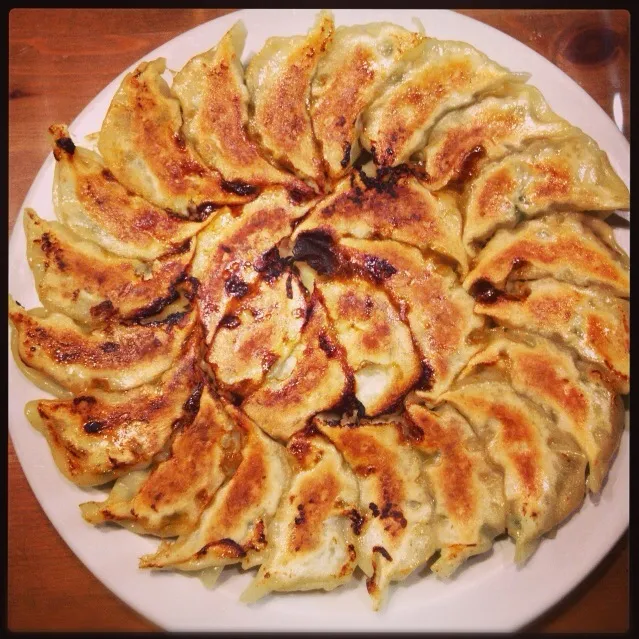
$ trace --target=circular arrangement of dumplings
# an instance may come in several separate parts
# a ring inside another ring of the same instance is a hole
[[[505,533],[513,538],[520,563],[592,493],[601,491],[624,429],[621,395],[629,392],[629,265],[604,218],[614,210],[629,208],[629,192],[596,142],[553,112],[525,73],[511,72],[466,43],[430,38],[387,23],[335,27],[331,13],[321,12],[307,35],[270,38],[245,67],[240,63],[246,34],[239,22],[212,48],[190,60],[167,85],[164,59],[143,63],[126,76],[113,99],[99,134],[98,153],[76,145],[64,124],[50,127],[56,166],[52,197],[57,221],[44,220],[28,208],[24,217],[29,261],[43,308],[28,311],[10,299],[14,355],[25,375],[57,397],[28,403],[27,418],[46,437],[59,470],[79,487],[113,483],[106,501],[81,504],[82,516],[92,524],[112,523],[163,539],[155,552],[140,558],[140,568],[195,572],[211,584],[227,564],[259,568],[243,599],[249,603],[273,591],[332,590],[362,573],[375,610],[393,583],[418,570],[449,578],[467,558],[486,552]]]

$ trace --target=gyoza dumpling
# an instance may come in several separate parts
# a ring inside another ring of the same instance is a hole
[[[513,230],[503,229],[497,232],[478,256],[474,267],[464,281],[463,285],[479,302],[488,303],[497,299],[499,293],[494,287],[502,287],[508,278],[515,280],[532,280],[548,276],[580,286],[599,285],[618,296],[629,297],[629,278],[628,257],[616,242],[611,228],[604,222],[587,214],[571,213],[559,213],[521,223]]]
[[[171,96],[168,85],[161,76],[166,67],[165,59],[160,58],[151,62],[141,62],[137,69],[126,76],[111,103],[100,132],[98,147],[107,166],[121,184],[156,205],[184,216],[204,215],[222,205],[247,202],[253,190],[224,182],[218,173],[208,168],[181,133],[182,119],[178,100]]]
[[[260,154],[256,145],[248,136],[246,128],[248,121],[248,91],[244,83],[244,71],[240,60],[246,36],[246,28],[238,21],[223,37],[216,47],[191,59],[175,76],[171,89],[180,101],[184,122],[183,130],[186,137],[209,167],[218,170],[226,180],[233,183],[239,188],[243,186],[262,188],[271,184],[280,184],[299,191],[313,193],[306,184],[292,175],[269,164]]]
[[[502,473],[489,463],[482,443],[465,419],[450,404],[445,404],[432,411],[418,404],[410,404],[407,408],[407,413],[413,425],[409,430],[411,444],[425,455],[424,469],[434,500],[434,524],[440,556],[430,568],[440,577],[449,577],[470,557],[485,552],[491,548],[494,538],[505,530],[506,514]]]
[[[243,401],[242,408],[269,436],[285,441],[306,425],[309,419],[318,412],[332,408],[350,392],[352,382],[343,349],[337,341],[329,324],[326,311],[315,295],[309,302],[306,322],[303,328],[300,340],[289,354],[271,367],[261,387]]]
[[[359,137],[361,130],[361,116],[363,111],[377,95],[380,87],[403,53],[417,44],[423,37],[391,23],[372,23],[364,25],[341,26],[336,29],[333,38],[324,55],[320,59],[311,87],[311,114],[314,132],[319,143],[331,177],[335,178],[346,172],[360,154]]]
[[[156,313],[179,296],[175,286],[187,277],[186,270],[194,252],[194,241],[188,241],[182,250],[151,263],[147,263],[113,256],[91,242],[82,240],[60,223],[43,220],[31,209],[25,209],[24,218],[28,261],[34,275],[39,298],[47,309],[63,313],[76,320],[88,325],[95,325],[114,318],[135,319]]]
[[[440,398],[452,404],[467,419],[483,442],[490,460],[504,471],[504,487],[508,511],[507,520],[508,533],[516,542],[515,561],[522,562],[535,550],[542,535],[552,530],[582,504],[585,494],[586,459],[573,438],[556,426],[551,418],[531,401],[517,393],[500,375],[480,374],[467,377]]]
[[[269,265],[276,266],[278,261],[276,253],[270,252],[278,242],[290,234],[292,223],[306,212],[312,204],[296,204],[282,188],[266,189],[259,198],[245,206],[239,216],[228,211],[219,216],[212,225],[199,234],[194,258],[191,269],[192,275],[199,280],[198,303],[201,318],[206,330],[206,342],[210,344],[220,321],[226,313],[232,299],[240,300],[248,294],[250,289]]]
[[[94,242],[113,254],[130,259],[153,260],[167,253],[171,253],[195,235],[214,218],[219,210],[211,208],[196,213],[197,221],[192,221],[170,213],[133,194],[118,182],[98,154],[74,145],[65,125],[53,125],[49,130],[53,137],[53,151],[56,162],[53,189],[53,204],[57,218],[83,239]]]
[[[289,488],[283,495],[275,517],[269,529],[267,554],[254,580],[240,598],[246,603],[254,602],[270,592],[302,591],[320,589],[330,591],[349,580],[356,565],[355,537],[351,529],[350,514],[358,504],[358,488],[356,479],[335,448],[316,430],[307,429],[298,433],[290,440],[287,449],[296,463],[297,468]]]
[[[185,534],[195,529],[202,513],[226,478],[236,468],[239,449],[239,436],[234,424],[220,403],[205,385],[200,401],[199,410],[192,422],[178,430],[171,444],[170,456],[150,470],[135,471],[117,481],[105,502],[84,502],[80,507],[85,520],[93,524],[114,522],[140,533],[167,537]]]
[[[445,113],[473,102],[479,93],[509,81],[525,80],[527,75],[513,73],[491,60],[487,56],[470,45],[462,42],[426,38],[422,43],[406,52],[379,91],[379,96],[364,113],[362,143],[372,154],[376,164],[383,166],[394,166],[407,162],[412,154],[424,147],[432,126]]]
[[[411,174],[390,176],[387,181],[383,178],[371,179],[364,174],[352,173],[337,184],[334,192],[318,204],[295,230],[292,241],[301,233],[318,229],[330,233],[335,240],[344,237],[352,237],[362,239],[391,239],[413,245],[424,251],[434,251],[458,263],[461,274],[467,273],[467,257],[461,240],[462,218],[454,195],[446,192],[431,193]]]
[[[318,419],[314,422],[342,454],[356,476],[359,487],[359,504],[352,516],[358,565],[368,577],[366,583],[375,611],[380,608],[391,582],[403,580],[432,556],[437,547],[433,521],[433,503],[423,475],[423,463],[418,453],[405,443],[400,425],[393,422],[332,425]]]
[[[54,380],[57,384],[75,393],[83,393],[92,389],[115,391],[127,390],[152,381],[171,367],[179,355],[184,342],[197,322],[197,313],[188,311],[174,313],[162,320],[134,325],[111,324],[102,329],[87,332],[67,316],[38,309],[27,312],[9,297],[9,317],[14,327],[18,358],[26,367]]]
[[[630,305],[628,300],[622,300],[597,287],[583,288],[549,278],[534,281],[513,283],[507,287],[507,295],[501,295],[494,301],[484,303],[478,302],[475,306],[475,313],[489,316],[500,325],[528,330],[552,338],[558,338],[577,352],[581,358],[595,365],[615,391],[624,394],[629,392]]]
[[[37,400],[26,404],[25,413],[31,424],[45,435],[58,468],[69,480],[80,486],[101,485],[134,470],[143,469],[163,451],[173,431],[193,420],[203,387],[203,376],[199,366],[201,331],[195,330],[191,335],[174,367],[166,371],[156,383],[147,384],[123,393],[111,393],[95,390],[89,394],[65,400]]]
[[[242,432],[244,441],[239,465],[226,484],[219,489],[211,503],[201,515],[198,527],[191,533],[181,536],[174,542],[163,542],[155,553],[143,556],[140,561],[140,567],[153,568],[169,568],[186,571],[196,571],[217,568],[220,573],[224,566],[240,562],[245,569],[262,563],[269,544],[271,522],[279,504],[282,493],[288,490],[291,475],[288,458],[284,447],[271,439],[255,424],[240,411],[231,405],[225,404],[226,410]]]
[[[292,170],[315,187],[322,187],[324,179],[323,161],[318,149],[308,108],[311,90],[311,83],[321,56],[332,39],[334,24],[329,12],[320,12],[314,25],[306,36],[280,37],[269,38],[263,48],[250,61],[246,69],[246,84],[250,95],[252,112],[249,123],[251,133],[257,138],[268,156],[281,165]]]
[[[582,134],[566,140],[540,140],[531,144],[520,153],[508,155],[502,160],[484,166],[476,177],[465,187],[463,208],[465,213],[463,239],[467,250],[474,255],[482,242],[490,238],[497,228],[512,228],[523,218],[555,210],[592,211],[607,211],[629,208],[629,191],[611,166],[606,153],[588,136]]]
[[[552,111],[539,91],[534,86],[518,84],[505,87],[477,103],[445,115],[431,130],[427,146],[418,154],[427,175],[427,184],[432,190],[440,189],[453,180],[463,181],[470,169],[476,171],[479,164],[491,160],[498,159],[510,152],[521,150],[526,142],[542,138],[560,138],[575,134],[578,130]]]
[[[604,384],[598,383],[596,375],[588,375],[588,371],[578,369],[570,351],[560,348],[545,338],[526,333],[497,331],[486,348],[474,355],[460,375],[460,380],[476,371],[493,368],[505,372],[515,390],[553,413],[558,426],[572,435],[586,456],[589,467],[588,486],[593,493],[599,492],[613,456],[618,447],[623,429],[623,408],[621,399]]]
[[[354,373],[355,395],[365,408],[366,415],[373,416],[384,412],[400,399],[420,378],[422,371],[420,360],[415,350],[408,326],[401,321],[398,311],[394,308],[386,294],[360,278],[352,278],[347,281],[326,279],[316,280],[315,288],[320,292],[339,342],[345,348],[347,363]]]

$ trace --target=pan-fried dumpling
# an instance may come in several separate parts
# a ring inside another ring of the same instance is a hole
[[[103,502],[84,502],[80,507],[85,520],[94,525],[110,521],[125,526],[136,532],[166,537],[185,534],[195,529],[200,516],[228,475],[232,472],[239,451],[239,437],[234,424],[218,400],[213,397],[209,388],[205,386],[201,396],[199,410],[191,423],[178,430],[171,444],[170,456],[150,470],[137,471],[117,480],[107,500]]]
[[[615,241],[612,231],[606,223],[588,215],[576,213],[559,213],[521,223],[513,230],[502,229],[496,233],[479,255],[474,267],[464,281],[464,287],[474,295],[479,302],[490,302],[499,296],[494,287],[501,287],[509,278],[513,280],[532,280],[548,276],[580,286],[599,285],[621,297],[629,297],[629,280],[628,257]]]
[[[332,408],[350,392],[352,383],[343,350],[332,333],[325,309],[315,295],[309,302],[306,322],[303,328],[300,340],[289,354],[271,367],[262,386],[242,402],[242,408],[265,432],[277,439],[286,440],[306,425],[309,419],[318,412]]]
[[[391,23],[372,23],[364,25],[342,26],[336,29],[331,43],[320,60],[311,87],[311,114],[314,132],[320,145],[331,178],[340,177],[360,155],[359,138],[361,131],[361,116],[363,111],[378,94],[378,90],[403,53],[417,44],[423,37]]]
[[[496,300],[475,304],[475,313],[489,316],[499,324],[513,328],[522,328],[552,338],[558,338],[577,352],[581,358],[595,365],[615,391],[624,394],[629,392],[630,304],[628,300],[622,300],[596,287],[583,288],[549,278],[526,282],[515,282],[507,287],[507,294],[498,296]]]
[[[179,354],[186,339],[195,325],[197,317],[195,312],[177,312],[162,320],[141,324],[126,325],[112,324],[92,332],[87,332],[71,319],[59,313],[51,313],[38,309],[27,312],[10,297],[9,302],[9,317],[17,333],[19,359],[28,367],[51,378],[61,386],[75,393],[83,393],[92,389],[112,391],[128,390],[152,381],[172,366]]]
[[[66,400],[41,400],[28,403],[25,412],[31,424],[45,435],[58,468],[71,481],[80,486],[100,485],[117,478],[131,471],[144,468],[163,451],[174,429],[189,423],[194,418],[203,386],[203,378],[199,365],[201,332],[196,330],[191,335],[176,365],[164,373],[158,382],[144,385],[123,393],[110,393],[94,390],[89,394]]]
[[[335,240],[344,237],[352,237],[362,239],[391,239],[413,245],[424,251],[433,251],[458,264],[463,276],[467,271],[467,257],[461,241],[462,219],[454,196],[446,192],[431,193],[411,174],[391,176],[389,180],[369,178],[365,175],[353,173],[338,183],[334,192],[319,203],[296,229],[292,237],[293,242],[301,232],[318,229],[331,234]]]
[[[264,190],[259,198],[245,206],[239,216],[228,212],[222,214],[198,236],[197,246],[191,269],[191,274],[199,280],[198,301],[200,316],[206,330],[206,342],[210,344],[220,321],[226,313],[231,301],[244,298],[262,273],[267,274],[279,264],[277,251],[271,251],[277,243],[290,234],[292,223],[306,212],[311,204],[296,204],[282,187]]]
[[[244,71],[240,60],[246,37],[246,28],[238,21],[223,37],[216,47],[191,59],[175,76],[171,89],[180,101],[184,120],[183,130],[186,137],[209,167],[217,169],[227,181],[234,183],[240,188],[244,185],[262,188],[271,184],[281,184],[293,189],[312,194],[312,190],[302,181],[270,164],[261,156],[255,143],[249,139],[246,128],[248,121],[248,91],[244,83]]]
[[[243,433],[244,442],[241,452],[241,460],[235,472],[215,495],[211,503],[202,514],[198,528],[188,534],[181,536],[174,542],[163,542],[155,553],[141,557],[140,567],[153,568],[169,568],[186,571],[198,571],[204,569],[217,568],[220,572],[225,565],[240,562],[245,569],[262,563],[269,543],[271,522],[279,504],[282,493],[287,491],[291,474],[285,448],[271,439],[239,410],[227,404],[226,409]]]
[[[470,45],[462,42],[426,38],[422,43],[406,52],[379,91],[379,96],[364,113],[362,141],[363,146],[372,153],[375,163],[382,166],[394,166],[407,162],[412,154],[424,147],[432,126],[445,113],[473,102],[480,93],[509,81],[524,81],[528,76],[524,74],[515,74],[491,60],[487,56]]]
[[[606,153],[588,136],[582,134],[566,140],[540,140],[529,145],[523,152],[509,155],[502,160],[483,167],[478,176],[469,183],[464,192],[465,220],[463,238],[467,250],[474,255],[482,242],[490,238],[497,228],[513,228],[520,219],[555,210],[592,211],[608,211],[629,208],[629,191],[611,166]]]
[[[586,459],[573,438],[556,426],[549,416],[528,399],[520,395],[499,375],[480,375],[468,376],[452,390],[444,394],[441,399],[454,405],[469,422],[483,442],[490,460],[504,470],[504,487],[508,510],[507,521],[508,534],[516,541],[515,561],[521,562],[528,558],[536,548],[542,535],[552,530],[582,504],[585,494]]]
[[[98,146],[107,166],[121,184],[157,206],[185,216],[206,214],[220,205],[241,203],[251,199],[249,189],[224,182],[218,173],[208,168],[181,133],[182,119],[178,100],[171,96],[168,85],[161,76],[166,67],[166,59],[160,58],[151,62],[142,62],[135,70],[126,76],[111,103],[101,129]]]
[[[219,326],[207,355],[207,359],[215,373],[216,380],[243,395],[259,385],[270,368],[280,359],[288,355],[300,338],[302,328],[306,320],[307,305],[302,286],[297,276],[289,271],[284,271],[260,282],[254,295],[241,299],[231,314],[225,315]]]
[[[518,84],[513,86],[509,85],[477,103],[445,115],[431,130],[427,145],[419,155],[426,173],[428,186],[435,191],[453,180],[465,180],[468,169],[476,170],[484,162],[501,158],[510,152],[522,149],[526,142],[542,138],[560,138],[575,134],[577,130],[565,120],[556,115],[550,108],[539,91],[534,86]]]
[[[420,361],[414,347],[409,329],[401,320],[398,313],[384,292],[377,289],[365,280],[354,278],[347,280],[316,280],[316,288],[321,294],[338,340],[345,349],[347,362],[354,374],[356,398],[363,404],[367,416],[378,415],[391,407],[419,380],[422,371]]]
[[[199,221],[192,221],[170,213],[133,194],[120,184],[105,166],[101,156],[91,151],[74,145],[65,125],[53,125],[49,130],[53,137],[53,151],[56,161],[53,190],[53,204],[57,218],[79,236],[97,244],[106,250],[121,257],[151,261],[167,253],[173,252],[196,234],[213,219],[217,211],[210,208],[195,214]]]
[[[286,447],[298,466],[290,486],[283,496],[269,532],[267,554],[254,580],[242,595],[241,600],[249,604],[273,591],[285,592],[321,589],[329,591],[349,581],[356,566],[355,540],[349,515],[358,504],[358,488],[356,479],[334,447],[316,431],[306,430],[296,434]]]
[[[246,83],[251,99],[252,115],[249,121],[250,130],[269,157],[283,166],[292,170],[315,187],[322,187],[324,180],[323,161],[318,149],[308,108],[311,90],[311,83],[320,58],[332,38],[334,25],[331,13],[321,11],[307,36],[279,37],[269,38],[263,48],[250,61],[246,69]]]
[[[358,508],[352,516],[358,565],[368,577],[366,584],[375,610],[380,609],[390,582],[403,580],[432,556],[437,548],[433,525],[433,503],[422,473],[423,464],[417,452],[403,442],[401,426],[393,422],[348,424],[332,426],[317,419],[317,425],[343,455],[357,478],[360,493]]]
[[[407,414],[412,422],[408,441],[425,455],[424,469],[435,503],[434,514],[436,525],[436,534],[440,555],[430,569],[440,577],[450,577],[467,558],[490,550],[494,537],[505,531],[506,513],[502,474],[487,460],[483,445],[468,423],[452,406],[445,404],[433,411],[414,403],[407,406]]]
[[[620,398],[605,385],[597,382],[597,376],[589,376],[587,371],[578,369],[570,351],[555,345],[545,338],[524,333],[498,331],[485,349],[473,356],[460,376],[460,380],[477,370],[494,368],[505,373],[514,389],[553,413],[558,426],[573,436],[586,456],[589,466],[588,486],[593,493],[599,492],[613,456],[619,444],[623,428],[623,406]]]
[[[194,252],[194,241],[188,241],[181,251],[163,257],[151,264],[113,256],[91,242],[82,240],[60,223],[43,220],[31,209],[26,209],[24,219],[28,260],[34,276],[39,298],[47,309],[63,313],[80,322],[89,325],[96,325],[113,318],[135,319],[156,313],[179,296],[175,286],[187,277],[186,270]]]

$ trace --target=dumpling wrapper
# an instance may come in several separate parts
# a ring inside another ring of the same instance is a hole
[[[401,56],[421,40],[422,36],[390,23],[383,22],[340,27],[335,30],[332,40],[325,53],[321,56],[311,87],[311,115],[314,132],[327,165],[329,177],[335,178],[344,174],[358,157],[360,150],[359,138],[362,127],[362,113],[377,95],[381,86]]]
[[[472,357],[460,376],[461,380],[475,371],[493,368],[504,372],[515,390],[554,414],[558,426],[574,438],[587,458],[589,470],[587,484],[591,492],[598,493],[608,472],[613,457],[619,445],[624,423],[624,413],[621,399],[604,384],[598,382],[598,375],[578,368],[571,352],[542,337],[511,331],[505,333],[498,331],[494,335],[487,347]]]
[[[260,188],[275,184],[279,184],[312,195],[313,191],[302,181],[270,164],[260,155],[257,145],[249,138],[247,130],[249,93],[244,83],[244,72],[241,61],[247,30],[238,20],[214,48],[190,59],[176,75],[171,86],[172,93],[180,100],[184,122],[183,130],[187,139],[208,166],[220,172],[226,181],[233,182],[239,188],[244,185]]]
[[[241,411],[226,403],[226,410],[242,432],[244,441],[241,452],[241,460],[236,470],[227,482],[218,490],[209,506],[202,513],[198,527],[194,531],[179,537],[174,542],[164,541],[155,553],[143,556],[140,561],[140,567],[172,569],[186,571],[199,571],[205,569],[215,569],[219,572],[227,565],[240,562],[245,569],[262,563],[268,548],[271,522],[279,505],[282,493],[287,491],[291,477],[290,465],[284,447],[271,439]]]
[[[422,42],[405,53],[379,91],[379,97],[364,111],[361,141],[364,147],[372,153],[375,163],[381,166],[394,166],[407,162],[411,156],[425,146],[431,129],[437,120],[445,113],[472,103],[482,92],[509,82],[525,81],[529,75],[513,73],[490,59],[483,53],[466,43],[456,41],[427,38]]]
[[[573,438],[556,426],[550,417],[532,402],[519,394],[500,376],[468,376],[450,391],[441,396],[441,400],[450,403],[467,419],[483,442],[491,461],[504,471],[504,489],[507,505],[507,530],[516,543],[515,560],[520,563],[526,560],[538,546],[541,536],[555,528],[582,504],[585,494],[586,459]]]
[[[311,83],[321,57],[332,38],[334,26],[332,15],[322,10],[318,15],[315,23],[306,36],[270,37],[263,47],[248,63],[245,78],[251,101],[252,114],[249,120],[249,129],[270,159],[291,170],[315,188],[322,188],[325,180],[323,163],[314,134],[308,106],[311,92]]]
[[[471,255],[475,255],[483,242],[490,238],[497,229],[514,227],[521,219],[559,210],[586,211],[610,211],[629,208],[629,191],[611,166],[607,154],[588,136],[582,134],[566,140],[539,140],[526,147],[522,152],[508,155],[503,159],[484,166],[479,173],[465,188],[463,208],[465,216],[463,238],[465,247]]]
[[[135,471],[117,480],[105,502],[86,502],[80,505],[84,520],[95,525],[111,521],[139,533],[168,537],[185,534],[195,529],[202,513],[226,478],[232,472],[238,453],[239,437],[235,426],[218,399],[213,396],[207,385],[201,395],[198,412],[192,422],[178,430],[171,444],[170,456],[149,470]]]
[[[169,213],[127,190],[106,167],[101,157],[92,151],[73,145],[66,125],[52,125],[49,130],[53,137],[53,151],[56,162],[53,187],[53,204],[57,219],[83,239],[93,242],[110,252],[121,257],[149,261],[176,250],[214,219],[219,210],[210,208],[195,215],[198,220],[191,220]]]
[[[244,603],[251,603],[272,592],[304,591],[322,589],[329,592],[350,580],[357,563],[354,534],[351,529],[349,514],[358,503],[358,487],[356,479],[335,448],[316,431],[308,429],[295,434],[289,442],[287,449],[297,467],[288,490],[284,493],[269,530],[267,554],[254,580],[240,597]]]
[[[179,356],[184,343],[196,324],[197,313],[189,311],[175,313],[162,320],[141,324],[126,325],[113,324],[89,333],[68,317],[59,313],[50,313],[37,309],[27,312],[10,297],[9,302],[9,317],[16,332],[18,356],[24,365],[53,380],[58,384],[76,394],[81,394],[94,389],[110,391],[121,391],[131,389],[154,380],[171,367]]]
[[[174,430],[194,419],[203,386],[203,375],[199,367],[201,331],[194,331],[189,338],[180,357],[173,368],[166,371],[156,383],[147,384],[122,393],[110,393],[94,390],[89,394],[65,400],[35,400],[26,404],[25,413],[31,424],[45,435],[57,466],[67,479],[80,486],[91,486],[104,484],[131,471],[145,468],[164,450]]]
[[[180,131],[183,124],[179,101],[171,96],[169,87],[161,75],[166,69],[166,59],[160,58],[151,62],[143,62],[124,78],[111,103],[101,128],[98,147],[106,165],[121,184],[157,206],[184,216],[204,216],[224,204],[240,204],[254,198],[254,191],[225,182],[218,173],[208,168]]]
[[[187,279],[187,267],[193,255],[195,242],[190,240],[182,248],[151,263],[117,257],[108,253],[97,245],[81,239],[62,224],[41,219],[32,209],[25,209],[24,220],[28,261],[34,276],[39,299],[47,309],[62,313],[86,325],[94,326],[113,319],[137,319],[160,312],[164,307],[178,298],[177,284]]]
[[[551,110],[539,90],[529,85],[509,85],[476,103],[445,115],[431,130],[427,145],[418,155],[427,176],[426,180],[430,189],[437,190],[454,180],[462,181],[466,179],[465,173],[470,169],[472,174],[483,163],[501,158],[513,151],[520,151],[528,141],[540,139],[560,139],[574,134],[578,130]]]
[[[582,359],[596,366],[615,391],[624,394],[629,393],[630,355],[630,303],[596,287],[583,288],[549,278],[525,282],[515,282],[507,286],[508,294],[498,296],[495,301],[475,304],[475,312],[490,317],[500,325],[523,329],[562,341],[575,350]]]
[[[503,288],[507,280],[533,280],[548,276],[580,286],[600,285],[619,297],[629,297],[629,258],[616,242],[611,228],[602,220],[580,213],[558,213],[520,223],[514,230],[503,229],[497,232],[480,253],[473,268],[464,281],[463,286],[473,294],[479,302],[491,301],[499,296],[494,288]]]

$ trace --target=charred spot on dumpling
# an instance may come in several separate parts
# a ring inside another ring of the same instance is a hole
[[[251,195],[257,192],[258,188],[255,186],[238,180],[232,181],[222,180],[222,188],[227,191],[234,193],[238,195],[245,196]]]
[[[332,236],[327,232],[320,230],[314,231],[304,231],[298,235],[293,248],[293,257],[299,261],[304,261],[321,275],[332,275],[337,270],[338,260],[334,250],[334,242]]]
[[[504,292],[495,287],[493,283],[489,280],[485,278],[480,278],[470,287],[469,292],[477,301],[483,304],[495,304],[500,298],[504,296]]]
[[[225,289],[228,295],[232,297],[238,298],[242,298],[247,294],[249,289],[248,284],[241,279],[237,275],[233,274],[226,280],[225,285]]]
[[[364,265],[367,272],[371,275],[375,282],[380,283],[389,278],[397,272],[397,270],[391,263],[384,259],[371,255],[367,255],[364,260]]]
[[[62,137],[57,139],[55,143],[58,147],[62,149],[69,154],[73,155],[75,151],[75,145],[70,137]]]

